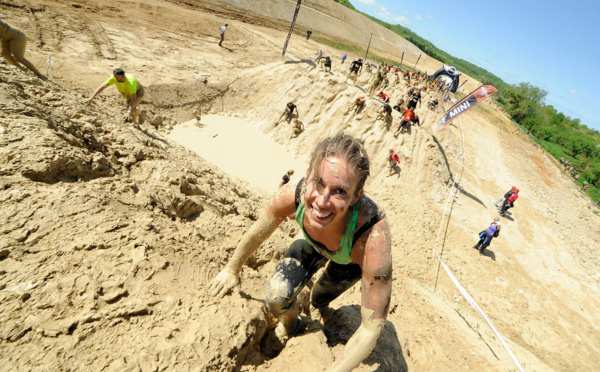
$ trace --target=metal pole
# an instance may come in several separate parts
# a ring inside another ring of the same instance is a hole
[[[367,48],[365,55],[365,64],[366,64],[368,53],[370,46],[371,41],[373,33],[371,33],[369,42]]]
[[[416,71],[416,67],[420,59],[421,55],[419,55],[419,56],[416,63],[415,64],[414,70],[415,69]]]
[[[400,65],[399,67],[401,68],[402,67],[402,63],[404,55],[404,52],[402,52],[402,55]]]
[[[296,20],[299,10],[300,9],[302,0],[298,0],[293,19],[291,25],[290,30],[284,45],[282,53],[282,57],[284,56],[288,45],[288,43],[292,34],[293,30]]]

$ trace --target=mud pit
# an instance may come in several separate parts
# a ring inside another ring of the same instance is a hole
[[[52,73],[56,83],[42,82],[0,62],[0,227],[0,365],[7,370],[203,371],[208,370],[240,371],[323,370],[333,361],[360,323],[360,290],[357,285],[332,303],[333,314],[324,320],[304,305],[303,314],[310,320],[307,333],[291,340],[281,355],[269,361],[259,353],[258,342],[272,323],[262,306],[267,280],[284,251],[298,235],[298,228],[287,220],[245,265],[239,290],[217,302],[207,292],[207,283],[226,263],[241,236],[255,220],[268,194],[231,176],[166,137],[175,123],[190,121],[197,106],[214,115],[236,114],[302,160],[320,138],[343,129],[364,140],[372,160],[372,175],[365,189],[387,212],[393,235],[394,284],[390,313],[378,345],[357,371],[446,370],[506,371],[515,368],[503,348],[443,273],[433,294],[436,267],[428,266],[452,177],[460,178],[451,216],[438,247],[449,267],[494,323],[527,371],[600,369],[599,252],[600,224],[594,210],[557,166],[492,110],[481,108],[461,117],[465,132],[465,171],[458,175],[461,137],[459,122],[434,135],[429,128],[442,111],[432,112],[421,106],[416,109],[424,124],[395,140],[388,131],[400,122],[395,113],[391,124],[374,120],[380,103],[372,98],[356,117],[345,109],[368,85],[369,75],[360,75],[357,86],[344,84],[346,69],[334,60],[333,74],[325,74],[310,63],[319,47],[325,55],[340,56],[344,53],[294,35],[288,52],[301,60],[279,59],[286,25],[225,6],[203,1],[107,2],[103,3],[26,1],[16,6],[0,3],[3,19],[23,29],[29,37],[30,61],[43,67],[50,53],[56,58]],[[116,63],[135,75],[147,89],[141,130],[123,123],[123,101],[112,88],[87,107],[81,103],[108,75]],[[521,197],[485,257],[470,248],[497,213],[490,203],[514,184],[521,189]],[[288,125],[272,126],[289,100],[296,101],[307,130],[292,140]],[[401,155],[400,173],[388,177],[387,153],[391,147]],[[217,47],[217,29],[226,19],[230,25],[224,48]],[[403,82],[387,91],[393,100],[407,92]],[[114,17],[116,10],[128,17]]]
[[[272,142],[254,127],[243,120],[233,117],[228,117],[217,115],[205,115],[199,123],[195,119],[174,127],[167,137],[191,150],[205,159],[218,166],[227,173],[244,180],[271,193],[276,191],[283,175],[289,169],[294,169],[296,173],[291,182],[299,180],[306,172],[308,163],[294,159],[281,145]]]

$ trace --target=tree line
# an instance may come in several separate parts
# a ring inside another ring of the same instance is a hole
[[[506,111],[512,118],[538,140],[559,146],[551,146],[549,152],[556,158],[566,157],[575,167],[581,176],[581,181],[586,180],[595,186],[600,188],[600,133],[581,124],[580,120],[571,118],[558,111],[552,106],[544,103],[547,92],[540,88],[527,83],[520,83],[516,85],[506,85],[498,94],[496,98],[497,102],[504,107]]]
[[[514,120],[545,146],[549,153],[558,159],[563,158],[570,161],[580,174],[579,184],[586,181],[596,187],[589,194],[595,199],[600,199],[600,135],[598,131],[589,128],[581,123],[579,119],[573,119],[559,112],[552,106],[544,103],[547,92],[528,83],[522,83],[514,85],[507,84],[500,78],[488,71],[465,60],[452,56],[416,34],[409,29],[400,25],[392,25],[359,11],[347,0],[334,0],[343,5],[362,14],[373,21],[398,34],[418,47],[426,54],[446,64],[454,67],[481,82],[495,85],[499,90],[497,101]]]

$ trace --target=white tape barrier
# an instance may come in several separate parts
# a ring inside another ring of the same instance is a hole
[[[454,178],[450,193],[446,202],[446,203],[436,239],[434,250],[432,257],[428,264],[429,265],[433,259],[437,256],[437,247],[446,214],[447,209],[452,196],[454,192],[457,181],[456,176]],[[462,174],[462,169],[464,165],[464,156],[465,152],[464,147],[464,133],[461,118],[460,120],[460,116],[458,119],[460,123],[461,127],[462,139],[462,147],[461,164],[458,171],[457,176]]]
[[[433,255],[428,264],[434,259],[437,258],[444,269],[454,284],[465,298],[490,327],[508,353],[520,372],[524,372],[520,364],[500,334],[493,325],[482,310],[459,282],[439,256],[437,253],[437,247],[447,209],[452,196],[455,191],[457,180],[454,176],[454,181],[448,198],[446,204],[436,239]],[[465,152],[464,141],[464,131],[461,118],[459,117],[458,119],[461,126],[462,142],[462,148],[461,163],[457,176],[462,174],[461,172],[464,165],[464,156]]]
[[[54,58],[50,55],[48,58],[47,67],[47,74],[48,79],[51,79],[51,68],[54,62],[53,59]]]
[[[484,320],[489,326],[500,341],[519,370],[519,371],[524,372],[524,371],[520,364],[504,340],[500,334],[493,325],[481,309],[474,300],[467,292],[464,288],[458,281],[443,261],[438,256],[438,259],[444,269],[452,281],[459,290],[464,297]]]

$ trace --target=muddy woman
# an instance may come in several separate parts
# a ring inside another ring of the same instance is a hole
[[[299,316],[297,296],[319,268],[326,266],[325,271],[312,288],[311,301],[313,306],[323,312],[332,301],[360,280],[362,292],[361,306],[362,324],[348,341],[342,354],[328,371],[350,371],[370,354],[382,332],[388,314],[392,285],[391,237],[389,225],[384,213],[364,192],[363,188],[369,173],[369,158],[361,142],[346,134],[342,133],[319,142],[312,153],[306,177],[297,184],[290,183],[279,189],[264,209],[259,218],[242,238],[227,265],[210,283],[211,294],[219,298],[223,296],[238,284],[238,277],[244,263],[287,217],[294,218],[302,230],[304,239],[294,241],[276,268],[269,282],[266,297],[266,306],[279,322],[262,341],[262,352],[273,358],[282,350],[289,338],[297,335],[304,330],[304,322]]]

